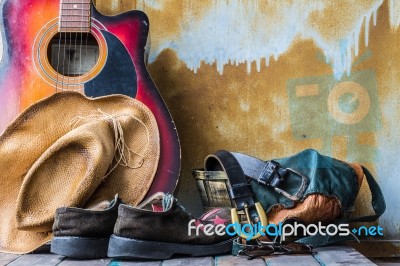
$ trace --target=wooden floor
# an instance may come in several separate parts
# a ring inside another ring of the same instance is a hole
[[[372,262],[352,248],[347,246],[331,246],[317,249],[316,255],[295,255],[275,256],[264,259],[259,259],[249,260],[244,257],[237,257],[230,255],[211,257],[185,258],[177,258],[161,261],[122,261],[110,259],[90,260],[73,260],[62,256],[49,253],[48,250],[42,250],[39,252],[23,255],[19,255],[0,253],[0,265],[19,266],[30,266],[34,265],[49,266],[59,265],[62,266],[81,265],[83,266],[88,265],[99,266],[103,265],[116,266],[154,266],[158,265],[169,266],[184,266],[188,265],[193,266],[228,266],[244,265],[259,266],[272,265],[313,266],[324,265],[328,266],[333,265],[363,265],[367,266],[376,264]]]

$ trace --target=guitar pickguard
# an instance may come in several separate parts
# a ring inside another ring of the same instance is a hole
[[[120,40],[110,33],[103,30],[101,32],[106,41],[108,48],[108,54],[105,65],[101,71],[96,77],[84,84],[85,95],[92,97],[102,96],[112,94],[122,94],[130,96],[134,98],[137,92],[137,78],[135,68],[128,52],[125,47],[120,41]]]

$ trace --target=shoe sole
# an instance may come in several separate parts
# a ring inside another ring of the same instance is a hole
[[[208,256],[226,253],[230,253],[232,248],[232,239],[222,242],[216,244],[204,245],[176,244],[178,243],[159,242],[147,241],[126,238],[112,235],[110,239],[108,251],[108,257],[124,259],[133,259],[137,258],[142,259],[155,259],[159,260],[168,259],[177,254],[195,256]]]
[[[108,249],[109,238],[94,238],[72,237],[54,237],[51,242],[51,247],[50,251],[53,253],[73,258],[84,259],[89,259],[106,258]]]

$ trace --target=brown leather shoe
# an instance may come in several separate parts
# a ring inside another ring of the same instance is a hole
[[[118,218],[114,228],[114,233],[111,237],[108,252],[108,257],[124,258],[167,259],[176,254],[182,254],[194,256],[206,256],[231,252],[232,242],[232,238],[225,233],[225,226],[230,223],[230,210],[226,208],[218,208],[206,213],[198,219],[194,219],[192,215],[187,212],[172,195],[160,193],[158,193],[137,207],[134,207],[122,204],[119,207]]]
[[[55,220],[53,226],[53,232],[54,236],[51,242],[51,252],[69,257],[86,259],[101,258],[107,257],[107,253],[109,240],[113,232],[114,226],[118,216],[118,208],[121,202],[117,195],[111,202],[102,202],[88,209],[64,207],[56,209]]]

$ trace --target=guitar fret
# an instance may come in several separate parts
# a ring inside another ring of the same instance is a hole
[[[61,27],[59,30],[59,32],[91,32],[91,28],[89,27],[83,27],[85,28],[79,27],[66,27],[68,28]]]
[[[61,19],[61,22],[78,22],[83,23],[81,22],[89,23],[89,21],[87,19],[83,20],[78,17],[76,18],[65,18],[65,17]]]
[[[83,4],[79,3],[73,4],[65,4],[63,3],[61,7],[61,10],[69,9],[74,10],[90,10],[90,4]]]
[[[90,15],[91,1],[89,0],[61,0],[60,12],[59,25],[59,32],[90,32],[91,22],[91,13]]]
[[[74,28],[75,27],[90,27],[90,23],[88,22],[81,23],[83,22],[81,22],[70,21],[66,22],[61,22],[60,27],[64,27],[65,28],[70,27]]]
[[[90,0],[62,0],[62,3],[67,4],[90,4]]]
[[[73,9],[62,9],[62,11],[60,12],[67,11],[75,10],[80,12],[87,11],[87,9],[79,9],[75,8]]]
[[[71,16],[69,15],[76,16],[80,16],[89,17],[90,15],[90,11],[85,11],[77,10],[73,9],[75,10],[62,10],[61,13],[61,17],[66,16]]]
[[[90,17],[73,16],[64,16],[61,18],[61,22],[72,21],[84,22],[88,22],[90,21]]]

